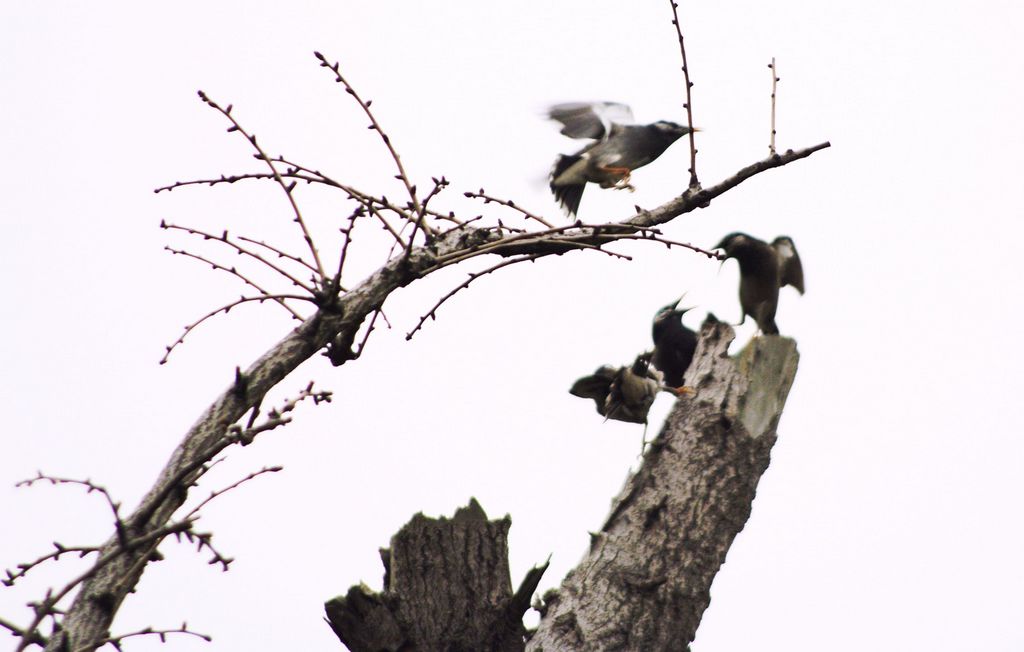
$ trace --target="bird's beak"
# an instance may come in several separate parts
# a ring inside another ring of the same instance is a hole
[[[725,262],[729,259],[725,258],[721,258],[723,259],[720,259],[719,269],[718,273],[720,274],[721,272],[721,268],[724,266]]]
[[[694,127],[693,129],[692,127],[692,132],[699,132],[703,131],[703,129],[698,127]]]
[[[683,292],[685,293],[675,302],[674,307],[672,312],[680,317],[690,310],[691,310],[696,306],[684,307],[680,307],[680,303],[682,302],[685,297],[687,293]]]

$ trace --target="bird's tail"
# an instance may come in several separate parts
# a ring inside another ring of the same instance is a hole
[[[556,199],[571,216],[575,216],[578,210],[586,183],[555,185],[554,180],[574,164],[580,160],[580,155],[561,155],[555,163],[550,176],[551,181],[550,188]]]

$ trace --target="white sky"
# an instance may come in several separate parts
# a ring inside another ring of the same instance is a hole
[[[255,183],[154,195],[152,188],[178,180],[258,169],[242,139],[194,96],[200,87],[234,113],[268,147],[369,191],[401,196],[386,154],[355,107],[312,57],[314,48],[336,61],[373,106],[422,188],[442,173],[452,181],[451,207],[477,212],[460,194],[481,187],[560,220],[542,180],[555,156],[577,146],[540,117],[545,105],[561,101],[603,99],[629,102],[640,121],[683,120],[678,52],[667,2],[566,1],[483,3],[180,2],[159,10],[146,3],[6,3],[0,11],[1,289],[3,298],[0,568],[44,553],[51,541],[86,545],[107,536],[111,522],[100,499],[73,488],[13,489],[37,470],[101,482],[130,507],[141,496],[187,428],[232,377],[292,327],[272,306],[241,308],[195,333],[163,368],[155,364],[183,324],[240,294],[236,280],[161,250],[193,243],[157,229],[160,219],[259,237],[301,251],[281,192]],[[802,363],[751,518],[716,581],[694,651],[1017,650],[1024,648],[1024,528],[1020,521],[1024,458],[1019,412],[1022,193],[1023,8],[1016,2],[683,3],[703,183],[712,184],[767,154],[770,57],[779,63],[779,146],[797,148],[831,139],[833,148],[755,179],[666,228],[667,236],[709,246],[730,230],[794,237],[804,262],[808,294],[784,290],[777,323],[799,342]],[[334,404],[300,410],[296,423],[229,455],[196,496],[272,463],[286,468],[215,502],[202,519],[235,565],[223,575],[186,547],[168,543],[115,623],[116,631],[181,624],[215,636],[213,645],[179,638],[175,650],[338,650],[341,646],[321,619],[322,602],[361,580],[380,588],[378,550],[413,513],[448,514],[475,495],[493,518],[510,513],[513,583],[552,553],[543,588],[553,587],[578,560],[637,456],[640,429],[599,420],[590,403],[567,395],[570,382],[603,363],[624,363],[648,344],[652,313],[681,294],[725,319],[738,320],[737,270],[678,250],[629,246],[634,263],[579,252],[487,277],[456,297],[408,344],[403,338],[434,300],[465,277],[461,269],[399,291],[385,307],[395,330],[376,332],[363,358],[336,370],[318,358],[292,375],[275,402],[312,380],[336,393]],[[588,189],[580,212],[588,220],[618,219],[673,197],[686,183],[687,151],[681,144],[635,175],[636,194]],[[77,567],[68,561],[0,592],[0,614],[23,624],[30,616],[24,604]],[[331,194],[303,192],[307,213],[326,244],[350,208]],[[368,227],[352,280],[382,260]],[[158,649],[158,641],[137,640],[129,650]],[[654,407],[658,420],[671,407],[666,396]]]

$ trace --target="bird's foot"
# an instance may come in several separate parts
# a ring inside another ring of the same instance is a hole
[[[696,391],[692,388],[687,386],[673,387],[665,385],[661,387],[661,390],[672,394],[679,397],[690,395],[695,395]]]
[[[603,166],[599,169],[608,175],[606,179],[600,183],[602,188],[627,189],[632,193],[636,189],[629,183],[631,175],[631,169],[627,167]]]

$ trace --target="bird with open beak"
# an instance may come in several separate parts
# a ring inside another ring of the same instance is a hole
[[[770,244],[746,234],[736,232],[726,236],[713,248],[725,250],[726,258],[736,258],[740,267],[739,297],[743,315],[740,324],[744,323],[747,316],[753,317],[762,333],[767,335],[779,333],[775,320],[780,288],[790,284],[802,295],[804,291],[803,271],[800,259],[792,239],[786,236],[779,236]]]
[[[698,341],[697,333],[682,324],[682,316],[693,308],[679,308],[683,296],[677,301],[661,308],[655,315],[652,326],[652,336],[655,346],[651,363],[663,374],[664,382],[667,386],[678,389],[682,387],[685,372],[692,361]]]
[[[602,188],[633,189],[629,182],[632,171],[656,160],[679,138],[690,133],[690,128],[670,121],[660,121],[645,125],[633,124],[632,112],[627,105],[611,102],[592,103],[568,103],[556,105],[549,109],[548,117],[563,124],[561,133],[572,138],[595,140],[573,155],[559,155],[550,175],[550,187],[556,199],[571,216],[576,215],[587,183],[596,183]]]

